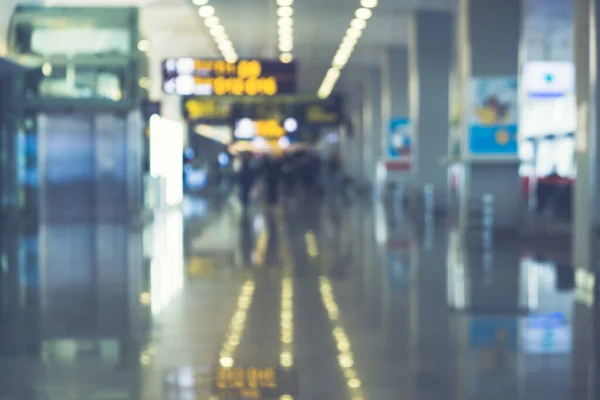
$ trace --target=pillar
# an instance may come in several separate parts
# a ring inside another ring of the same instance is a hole
[[[600,143],[596,126],[600,108],[599,95],[597,85],[598,45],[597,34],[598,36],[597,19],[600,0],[574,0],[574,50],[576,74],[576,90],[578,126],[575,137],[575,160],[577,173],[574,190],[573,255],[575,268],[580,268],[585,270],[596,269],[596,255],[594,251],[594,245],[600,210],[597,203],[600,198],[598,192],[600,187],[597,183],[600,165],[597,159],[600,152]]]
[[[461,105],[460,116],[460,130],[462,137],[459,150],[462,167],[460,202],[460,220],[461,232],[466,232],[471,218],[477,211],[484,195],[493,195],[495,229],[516,229],[521,216],[520,201],[520,186],[518,174],[519,163],[517,151],[517,123],[518,119],[517,82],[519,67],[519,48],[521,25],[521,0],[508,0],[500,2],[493,0],[459,0],[457,39],[457,56]]]
[[[402,183],[406,182],[411,163],[410,148],[410,135],[407,143],[402,143],[403,147],[399,149],[398,144],[393,135],[401,134],[403,121],[409,122],[409,113],[408,90],[409,81],[408,62],[408,49],[404,46],[385,49],[382,62],[382,89],[381,106],[382,116],[381,159],[386,171],[386,180]]]
[[[377,68],[368,68],[365,75],[364,86],[363,119],[363,131],[365,139],[363,143],[364,161],[364,169],[365,177],[369,183],[374,181],[376,170],[376,165],[381,156],[381,139],[382,135],[381,122],[381,71]]]
[[[448,152],[449,118],[449,79],[453,53],[452,48],[453,16],[450,12],[430,11],[414,13],[411,23],[409,41],[409,113],[413,146],[413,158],[411,178],[413,194],[421,194],[425,185],[433,185],[435,196],[436,208],[444,208],[447,201],[447,168],[442,162]]]

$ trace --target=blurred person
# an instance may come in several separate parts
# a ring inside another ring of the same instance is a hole
[[[254,181],[254,173],[252,170],[250,157],[246,156],[242,157],[240,169],[238,173],[238,179],[239,189],[240,201],[244,209],[247,209],[250,203],[250,196]]]
[[[277,204],[279,199],[279,195],[281,172],[281,167],[280,162],[271,156],[267,156],[264,161],[265,193],[265,199],[268,205],[272,206]]]

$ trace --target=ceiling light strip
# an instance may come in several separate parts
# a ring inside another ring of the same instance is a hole
[[[337,51],[333,58],[331,67],[327,72],[318,91],[318,96],[323,99],[327,98],[332,92],[343,68],[345,67],[351,56],[358,41],[367,25],[367,21],[372,17],[373,9],[378,5],[378,0],[361,0],[360,5],[356,10],[355,14]]]
[[[239,57],[220,20],[215,14],[215,8],[209,4],[210,0],[192,0],[194,5],[199,6],[198,11],[199,16],[203,18],[206,25],[217,46],[223,57],[227,62],[232,63],[236,62],[239,58]]]
[[[287,63],[293,61],[294,39],[294,33],[293,28],[294,22],[293,18],[294,12],[293,6],[294,0],[276,0],[278,21],[277,20],[278,32],[278,47],[280,54],[280,61]]]

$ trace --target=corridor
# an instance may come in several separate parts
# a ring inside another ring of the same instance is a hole
[[[486,250],[474,245],[462,250],[453,232],[443,224],[421,225],[388,216],[380,206],[325,204],[312,204],[268,210],[256,208],[245,214],[233,203],[218,207],[197,198],[187,198],[182,210],[156,212],[153,223],[146,226],[60,222],[43,225],[38,233],[12,240],[16,250],[11,264],[19,267],[10,273],[13,282],[4,282],[0,323],[0,399],[73,400],[127,399],[160,400],[267,398],[325,400],[413,400],[464,399],[591,400],[597,398],[597,371],[591,370],[596,345],[592,338],[598,314],[575,289],[572,268],[537,256],[521,246],[498,243]]]

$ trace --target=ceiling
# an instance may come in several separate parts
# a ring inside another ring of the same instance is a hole
[[[179,56],[220,57],[220,53],[191,0],[46,0],[45,4],[83,6],[97,5],[114,6],[139,6],[141,10],[141,28],[143,37],[150,41],[151,72],[150,77],[153,83],[153,95],[160,93],[160,61],[167,57]],[[294,0],[294,54],[299,66],[299,90],[303,92],[316,92],[361,0]],[[210,0],[240,58],[278,58],[276,0]],[[346,69],[342,74],[342,79],[353,76],[353,70],[379,65],[384,47],[404,45],[408,35],[408,21],[411,12],[417,9],[433,9],[440,10],[453,8],[456,0],[380,0],[376,9],[356,47]],[[2,51],[9,12],[16,3],[33,3],[37,1],[0,0],[0,55]]]

